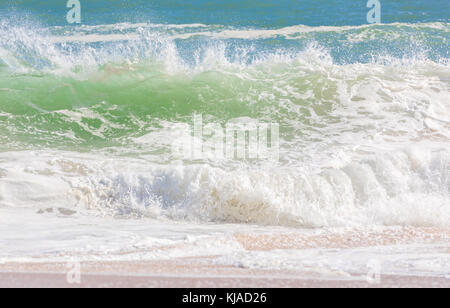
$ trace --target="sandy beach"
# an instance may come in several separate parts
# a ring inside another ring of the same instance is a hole
[[[450,277],[432,275],[402,274],[391,274],[380,272],[379,280],[371,280],[366,272],[350,272],[344,276],[340,275],[334,276],[314,268],[307,270],[250,268],[242,265],[233,265],[221,264],[216,261],[224,256],[211,255],[200,257],[184,257],[165,260],[120,261],[80,261],[79,266],[79,280],[70,277],[74,262],[48,262],[37,259],[27,262],[6,262],[0,265],[0,287],[37,287],[78,288],[93,287],[97,288],[108,287],[185,288],[306,288],[336,287],[341,288],[359,288],[432,287],[445,288],[450,287]],[[368,232],[347,231],[339,235],[329,234],[302,236],[298,233],[277,235],[235,234],[235,238],[247,252],[261,252],[294,251],[299,255],[312,248],[321,250],[336,249],[343,251],[354,249],[373,249],[377,247],[395,247],[404,245],[437,244],[449,248],[449,231],[430,228],[402,228]],[[162,247],[158,249],[169,251],[175,247]],[[77,256],[82,259],[88,256]]]

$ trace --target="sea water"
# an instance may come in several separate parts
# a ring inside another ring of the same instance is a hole
[[[229,237],[236,232],[312,232],[338,228],[430,227],[444,230],[450,228],[450,137],[449,2],[444,0],[420,1],[381,1],[381,24],[368,24],[367,14],[371,9],[365,1],[111,1],[80,1],[79,22],[66,18],[71,9],[64,1],[2,1],[0,8],[0,258],[11,259],[37,257],[55,258],[65,254],[113,256],[120,252],[181,243],[199,243],[187,249],[161,253],[138,254],[139,258],[170,258],[174,256],[225,255],[228,263],[256,259]],[[199,129],[214,128],[225,131],[228,123],[270,123],[278,126],[277,160],[234,158],[219,155],[181,156],[174,149],[174,140],[192,140],[198,116],[203,118]],[[300,259],[314,260],[318,257],[299,252],[258,255],[259,266],[272,268],[282,258],[283,269],[298,265]],[[448,271],[448,257],[437,248],[437,273]]]

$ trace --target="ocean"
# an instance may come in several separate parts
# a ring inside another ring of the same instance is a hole
[[[0,258],[6,260],[65,259],[158,259],[210,255],[226,256],[216,262],[262,268],[290,268],[314,261],[317,256],[280,252],[258,257],[259,263],[231,238],[236,232],[273,234],[281,232],[312,233],[389,228],[430,228],[447,231],[450,227],[450,2],[446,0],[380,1],[380,23],[369,24],[367,1],[259,1],[251,0],[207,1],[81,0],[79,13],[66,6],[66,1],[0,0]],[[448,253],[437,250],[428,263],[392,263],[392,270],[439,275],[450,273]],[[224,141],[231,123],[244,143],[240,157],[207,150],[212,141]],[[250,154],[251,127],[272,127],[266,141],[276,155]],[[353,265],[363,270],[366,265],[356,252],[341,269],[351,272]],[[334,270],[336,255],[320,263]],[[182,243],[190,248],[157,249]]]

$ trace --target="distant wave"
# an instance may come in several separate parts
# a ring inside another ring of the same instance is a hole
[[[294,54],[313,42],[328,50],[336,62],[343,64],[371,61],[380,56],[389,56],[397,58],[408,57],[424,57],[434,61],[448,61],[449,56],[445,41],[450,30],[448,23],[394,24],[333,27],[324,26],[314,27],[300,25],[278,29],[231,28],[219,25],[186,24],[182,25],[140,24],[122,24],[74,27],[57,27],[43,28],[33,25],[17,25],[7,20],[0,21],[0,34],[3,39],[0,43],[0,62],[16,68],[69,68],[103,65],[108,62],[121,62],[127,59],[145,60],[158,58],[167,53],[176,55],[185,63],[192,64],[203,51],[214,45],[223,44],[227,50],[226,57],[235,62],[246,63],[253,62],[273,53]],[[267,42],[270,38],[278,41]],[[288,42],[292,40],[301,42]]]

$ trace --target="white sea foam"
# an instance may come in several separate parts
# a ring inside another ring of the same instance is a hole
[[[370,271],[370,262],[376,262],[379,267],[378,275],[385,275],[443,277],[450,271],[450,257],[448,253],[448,244],[433,245],[404,245],[346,249],[310,249],[299,251],[293,250],[285,251],[255,252],[239,252],[218,258],[214,262],[221,265],[230,265],[242,268],[261,269],[272,269],[296,271],[303,273],[303,277],[308,276],[313,279],[318,274],[322,276],[339,279],[367,280],[366,274]]]
[[[450,227],[450,181],[449,177],[450,159],[448,150],[431,151],[414,149],[376,156],[359,161],[354,161],[339,169],[325,168],[320,173],[310,174],[284,168],[228,171],[207,166],[147,166],[140,161],[98,159],[93,157],[69,158],[62,153],[53,155],[41,154],[32,163],[27,159],[32,153],[9,153],[9,164],[3,156],[1,167],[4,175],[0,180],[0,205],[8,207],[47,207],[51,204],[65,204],[71,207],[92,209],[107,215],[134,216],[166,217],[178,220],[265,224],[303,227],[381,225],[404,225]]]
[[[298,25],[275,29],[256,29],[252,28],[246,29],[229,28],[219,25],[189,24],[160,24],[140,23],[136,24],[124,23],[109,25],[83,26],[77,31],[90,32],[105,32],[144,29],[167,30],[179,30],[176,32],[172,32],[166,33],[174,39],[186,39],[198,36],[203,36],[226,39],[263,39],[279,37],[283,37],[291,39],[302,38],[302,34],[326,32],[337,33],[348,32],[356,30],[367,38],[368,33],[375,34],[377,28],[382,28],[388,31],[401,28],[418,29],[434,29],[449,32],[448,24],[444,23],[437,22],[433,23],[420,23],[416,24],[400,23],[377,25],[372,24],[356,26],[318,26],[314,27],[303,25]],[[67,41],[72,40],[71,36],[67,36]],[[128,39],[133,39],[135,36],[129,36]],[[105,39],[108,40],[108,35],[105,35]],[[127,35],[122,37],[127,40]]]

